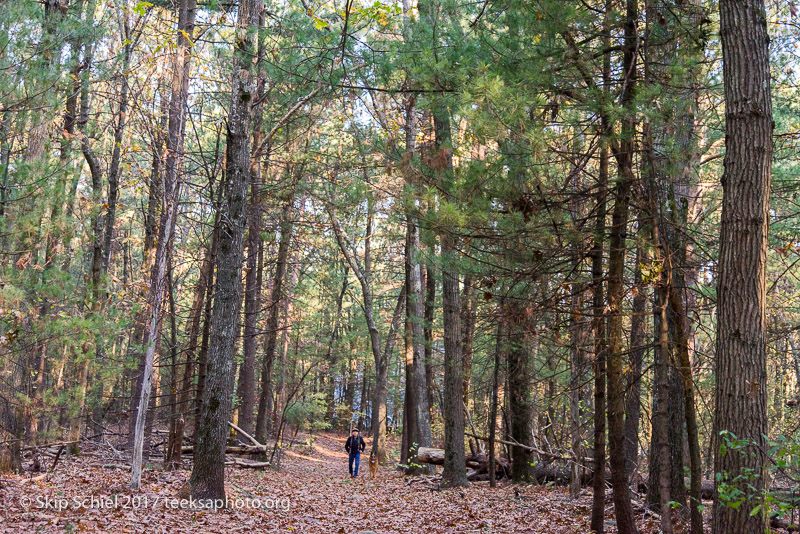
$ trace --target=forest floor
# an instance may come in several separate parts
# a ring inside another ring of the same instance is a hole
[[[486,482],[474,483],[469,488],[440,491],[423,479],[408,478],[390,468],[381,468],[375,480],[369,478],[368,457],[364,454],[359,478],[350,480],[343,436],[316,434],[312,447],[297,443],[283,455],[281,471],[226,468],[226,486],[230,507],[216,511],[188,507],[188,503],[181,501],[189,475],[189,470],[168,472],[153,468],[144,472],[141,492],[132,492],[127,486],[129,475],[117,451],[89,450],[80,456],[62,457],[54,472],[43,478],[31,475],[0,478],[0,532],[116,532],[177,533],[185,532],[232,533],[278,532],[341,533],[463,533],[470,532],[580,534],[588,533],[592,491],[587,488],[578,500],[571,500],[563,487],[504,484],[493,490]],[[652,515],[637,513],[637,523],[642,533],[658,533],[658,520]],[[616,533],[611,499],[606,500],[606,533]]]

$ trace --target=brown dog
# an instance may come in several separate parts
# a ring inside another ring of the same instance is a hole
[[[369,462],[369,466],[371,477],[371,479],[374,479],[377,473],[378,469],[378,459],[374,451],[370,455]]]

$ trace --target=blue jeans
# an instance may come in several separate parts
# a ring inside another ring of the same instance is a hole
[[[349,456],[349,471],[352,477],[357,477],[360,461],[360,453],[350,453]]]

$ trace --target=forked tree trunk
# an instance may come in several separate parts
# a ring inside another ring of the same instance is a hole
[[[388,361],[391,351],[387,353],[381,350],[380,335],[375,318],[373,292],[370,281],[371,256],[370,243],[370,238],[372,231],[373,210],[371,198],[369,199],[364,257],[363,262],[359,261],[355,247],[346,237],[335,214],[332,200],[328,207],[328,212],[334,234],[342,254],[359,282],[362,291],[363,309],[370,338],[370,347],[375,362],[376,376],[376,391],[372,406],[373,414],[372,430],[373,436],[373,448],[382,464],[386,462],[386,397],[388,389]],[[397,327],[393,318],[387,340],[387,347],[389,347]]]

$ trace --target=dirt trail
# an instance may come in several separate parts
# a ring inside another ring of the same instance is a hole
[[[465,489],[439,491],[418,483],[408,484],[409,479],[388,468],[381,468],[376,480],[370,480],[366,456],[363,457],[361,476],[353,481],[349,477],[343,437],[328,435],[315,436],[313,448],[297,444],[285,453],[281,471],[256,471],[231,467],[225,472],[230,508],[214,511],[189,507],[179,496],[189,475],[188,471],[168,472],[152,469],[145,471],[141,492],[133,493],[126,486],[128,476],[120,460],[115,464],[98,454],[63,460],[49,480],[23,482],[23,477],[7,477],[0,482],[0,532],[118,532],[175,533],[186,532],[233,533],[276,532],[343,533],[347,532],[404,533],[453,533],[478,532],[560,534],[582,534],[588,532],[590,494],[571,502],[563,489],[507,485],[493,490],[484,482]],[[657,532],[653,519],[639,518],[642,532]],[[609,513],[608,533],[616,532]]]

